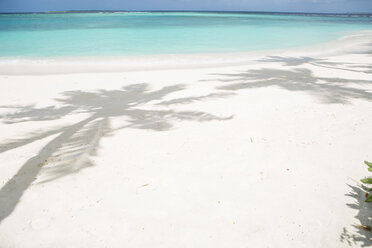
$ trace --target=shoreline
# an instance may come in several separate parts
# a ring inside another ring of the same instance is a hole
[[[269,50],[246,52],[223,53],[209,54],[177,54],[155,55],[136,55],[112,57],[99,56],[95,57],[77,57],[35,58],[31,59],[19,58],[0,58],[0,75],[21,75],[60,74],[67,74],[99,72],[120,72],[179,69],[210,68],[233,66],[237,66],[255,63],[264,57],[275,56],[310,56],[313,58],[324,56],[336,56],[341,54],[345,51],[352,52],[362,52],[372,40],[372,30],[361,31],[342,37],[337,40],[316,45],[286,49]],[[98,61],[91,61],[96,58]]]
[[[283,247],[287,248],[368,247],[372,245],[371,234],[352,224],[372,226],[369,203],[365,203],[365,194],[354,181],[369,175],[363,160],[372,161],[372,44],[370,36],[361,35],[347,38],[334,43],[306,49],[252,55],[236,54],[226,58],[214,55],[202,66],[191,64],[192,70],[181,68],[193,59],[185,59],[184,65],[131,69],[122,64],[105,73],[112,64],[104,61],[87,68],[70,62],[32,67],[18,64],[8,67],[0,66],[0,93],[0,247],[58,247],[101,248],[184,247]],[[207,63],[216,58],[219,63],[212,67]],[[227,66],[234,58],[237,65]],[[43,74],[44,70],[56,73]],[[180,59],[177,55],[169,61]]]

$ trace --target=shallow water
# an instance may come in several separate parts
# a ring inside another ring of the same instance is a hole
[[[120,12],[122,13],[69,13],[47,14],[0,14],[0,57],[49,57],[72,56],[110,56],[172,54],[209,53],[251,51],[288,48],[305,46],[334,40],[357,31],[372,29],[372,17],[360,15],[349,16],[345,15],[311,15],[277,14],[237,13],[156,12],[136,13]]]

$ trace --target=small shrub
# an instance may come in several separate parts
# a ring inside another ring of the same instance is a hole
[[[361,179],[361,182],[365,184],[372,184],[372,177],[366,177],[368,178]],[[364,201],[368,202],[372,202],[372,194],[369,194],[367,191],[366,196],[366,200]],[[364,162],[368,167],[368,171],[372,172],[372,163],[367,161],[364,161]],[[368,191],[372,191],[372,188],[366,187]]]

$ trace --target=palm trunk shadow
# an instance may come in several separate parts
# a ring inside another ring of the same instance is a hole
[[[24,193],[36,179],[38,175],[42,168],[42,164],[56,152],[62,145],[64,143],[78,131],[90,122],[94,120],[97,117],[92,116],[71,126],[67,128],[59,135],[49,142],[41,149],[37,155],[29,159],[20,169],[0,190],[0,223],[11,214],[14,210],[20,199]]]
[[[6,151],[21,147],[22,147],[31,143],[45,138],[56,134],[64,132],[66,129],[65,127],[61,127],[47,131],[43,130],[36,131],[27,135],[29,136],[26,138],[19,139],[15,140],[10,140],[8,143],[4,144],[0,144],[0,153],[6,152]]]
[[[128,127],[138,129],[145,129],[155,131],[162,131],[169,130],[172,126],[172,121],[200,121],[227,120],[233,117],[220,117],[201,111],[179,111],[163,107],[178,104],[186,104],[211,98],[218,98],[232,95],[224,93],[212,93],[204,96],[177,98],[179,99],[168,100],[164,97],[172,93],[179,92],[185,88],[181,85],[175,85],[155,90],[149,90],[147,84],[133,84],[126,86],[119,90],[98,90],[94,92],[71,91],[63,93],[64,98],[54,99],[65,107],[58,108],[54,107],[36,108],[31,106],[19,107],[19,111],[4,116],[5,122],[9,124],[30,121],[57,120],[71,113],[89,114],[90,117],[73,125],[39,133],[32,133],[32,137],[16,140],[0,146],[0,152],[14,149],[52,135],[57,135],[41,149],[37,155],[29,159],[21,168],[0,190],[0,223],[14,211],[21,198],[26,191],[35,181],[41,171],[43,176],[38,178],[37,182],[42,183],[54,180],[65,175],[76,172],[91,165],[90,156],[95,155],[100,139],[118,129],[110,127],[110,117],[126,117],[126,124],[119,129]],[[155,100],[161,109],[155,108],[149,109],[145,107],[154,105]],[[46,161],[48,166],[41,168]]]

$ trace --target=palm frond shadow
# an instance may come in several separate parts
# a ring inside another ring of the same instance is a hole
[[[13,106],[13,112],[0,117],[4,123],[8,124],[32,121],[47,121],[61,119],[70,114],[84,114],[89,117],[68,126],[57,127],[47,130],[37,130],[28,134],[23,137],[0,144],[0,153],[26,145],[45,138],[51,139],[36,155],[25,162],[20,169],[0,190],[0,223],[12,213],[24,193],[38,177],[38,182],[47,182],[79,171],[95,164],[90,160],[96,153],[99,147],[100,140],[104,137],[112,135],[119,129],[128,128],[145,129],[155,131],[165,131],[171,129],[175,121],[199,121],[228,120],[233,116],[221,117],[201,111],[180,111],[169,108],[176,104],[187,104],[192,102],[225,97],[231,95],[226,93],[187,97],[170,100],[163,99],[170,94],[184,90],[185,86],[179,85],[164,87],[159,90],[149,90],[148,84],[131,84],[118,90],[100,90],[92,92],[76,91],[64,92],[61,98],[56,99],[62,107],[54,107],[36,108],[32,106]],[[114,117],[125,117],[125,124],[118,128],[113,128],[110,123],[110,119]],[[153,108],[160,105],[160,109]]]
[[[365,226],[372,226],[372,204],[365,202],[365,192],[358,187],[348,185],[352,191],[348,194],[345,195],[353,198],[354,202],[347,204],[347,206],[358,211],[357,215],[355,217],[358,223],[352,224],[354,229],[352,233],[345,228],[344,227],[343,231],[340,236],[340,241],[348,243],[350,245],[357,244],[363,247],[371,247],[372,243],[372,233],[357,226],[356,224],[359,224]]]
[[[372,65],[367,65],[364,63],[339,62],[326,61],[328,60],[326,59],[315,58],[304,56],[295,57],[285,56],[268,56],[263,59],[257,60],[260,62],[276,62],[284,64],[286,66],[297,66],[307,64],[309,64],[313,66],[326,68],[347,71],[361,73],[365,73],[369,74],[372,73]]]
[[[297,68],[285,70],[284,69],[262,68],[263,69],[252,70],[231,74],[213,74],[220,77],[209,81],[218,81],[224,83],[229,83],[218,87],[218,89],[233,91],[248,89],[268,87],[276,86],[289,91],[302,91],[317,97],[324,103],[349,103],[351,99],[355,99],[372,100],[372,92],[362,87],[372,87],[372,82],[368,80],[353,79],[349,79],[333,77],[319,77],[314,75],[311,70],[304,68]]]

